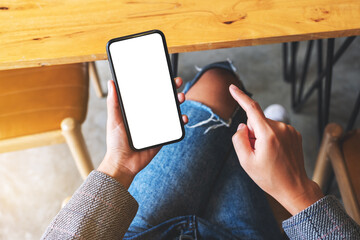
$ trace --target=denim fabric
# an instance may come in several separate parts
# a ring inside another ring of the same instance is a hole
[[[185,137],[181,142],[164,146],[147,167],[138,174],[131,185],[129,191],[139,204],[139,209],[126,234],[124,239],[280,239],[280,233],[265,196],[261,189],[254,183],[240,166],[232,144],[231,138],[240,122],[246,122],[246,114],[240,107],[230,120],[225,120],[216,115],[210,108],[198,102],[192,101],[185,101],[181,106],[182,113],[188,115],[190,121],[185,127]],[[213,67],[220,67],[233,72],[230,62],[222,62],[207,66],[197,74],[194,80],[185,85],[184,93],[199,79],[203,72]]]

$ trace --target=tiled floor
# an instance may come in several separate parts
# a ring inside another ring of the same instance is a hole
[[[33,149],[3,154],[0,154],[0,239],[38,239],[48,224],[58,211],[62,200],[73,193],[76,188],[81,184],[81,179],[76,169],[68,148],[65,144],[61,144]],[[195,75],[194,65],[203,66],[211,62],[222,60],[229,58],[233,60],[248,90],[252,92],[255,98],[263,108],[273,103],[283,104],[290,112],[291,124],[302,133],[305,159],[307,172],[311,177],[318,148],[318,141],[316,121],[316,96],[312,97],[306,105],[302,112],[295,114],[290,110],[290,85],[285,83],[282,78],[281,45],[269,45],[180,54],[179,73],[187,82]],[[348,118],[357,93],[360,88],[360,38],[358,38],[334,68],[332,96],[330,121],[338,122],[344,126]],[[83,131],[94,165],[98,166],[105,153],[105,139],[106,103],[105,99],[98,99],[91,87],[88,115],[83,127]],[[106,87],[106,80],[111,78],[106,61],[97,62],[101,75],[102,84]],[[316,67],[312,66],[309,80],[313,80]],[[299,57],[303,57],[305,47],[301,47]],[[359,118],[356,124],[359,128]]]

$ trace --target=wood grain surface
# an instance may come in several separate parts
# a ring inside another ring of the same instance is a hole
[[[170,53],[256,45],[323,38],[360,35],[360,0],[298,0],[294,1],[284,0],[228,0],[224,1],[210,0],[71,0],[1,0],[0,5],[0,69],[6,69],[90,61],[106,59],[105,46],[108,39],[153,29],[159,29],[165,33]]]

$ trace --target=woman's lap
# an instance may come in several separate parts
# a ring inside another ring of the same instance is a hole
[[[281,239],[280,232],[275,219],[264,192],[256,185],[243,169],[239,163],[235,150],[233,149],[222,170],[214,188],[211,197],[204,213],[203,218],[212,223],[224,227],[234,235],[242,239]]]
[[[195,214],[199,214],[202,208],[209,197],[216,178],[224,162],[232,147],[230,129],[225,127],[219,127],[204,134],[207,128],[217,123],[211,122],[202,126],[191,128],[188,127],[207,119],[211,116],[210,109],[199,103],[191,101],[187,101],[181,105],[182,113],[187,114],[189,118],[189,122],[185,129],[185,138],[180,142],[163,147],[147,167],[140,172],[135,178],[129,189],[129,191],[139,203],[139,209],[135,221],[139,221],[147,224],[146,228],[154,226],[173,217]]]
[[[238,161],[232,145],[231,138],[240,122],[246,122],[246,116],[242,108],[235,114],[229,127],[223,126],[227,123],[222,120],[205,105],[192,101],[186,101],[181,107],[182,113],[189,115],[189,122],[185,129],[185,138],[180,142],[164,146],[148,166],[137,175],[129,189],[129,191],[139,203],[139,210],[130,227],[126,237],[154,228],[170,219],[182,216],[195,215],[201,218],[201,222],[206,222],[206,226],[213,224],[215,228],[221,228],[238,237],[244,237],[249,234],[253,236],[263,236],[274,228],[273,234],[278,235],[277,227],[264,194],[248,176],[241,167]]]

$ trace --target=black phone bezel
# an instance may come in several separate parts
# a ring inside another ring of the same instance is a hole
[[[171,66],[171,63],[168,51],[164,33],[159,30],[152,30],[130,35],[125,36],[112,39],[107,42],[106,49],[110,68],[114,81],[116,88],[117,95],[121,109],[122,116],[125,124],[124,124],[128,139],[129,144],[132,149],[136,151],[140,151],[165,145],[181,141],[184,138],[185,134],[184,124],[182,118],[179,101],[177,97],[177,93],[173,74]],[[116,75],[114,69],[113,63],[110,52],[110,46],[112,43],[120,41],[138,37],[155,33],[160,34],[163,44],[167,62],[171,82],[173,90],[174,97],[175,99],[181,127],[182,133],[181,137],[178,139],[150,146],[144,148],[138,149],[134,147],[130,132],[126,115],[117,81]]]

